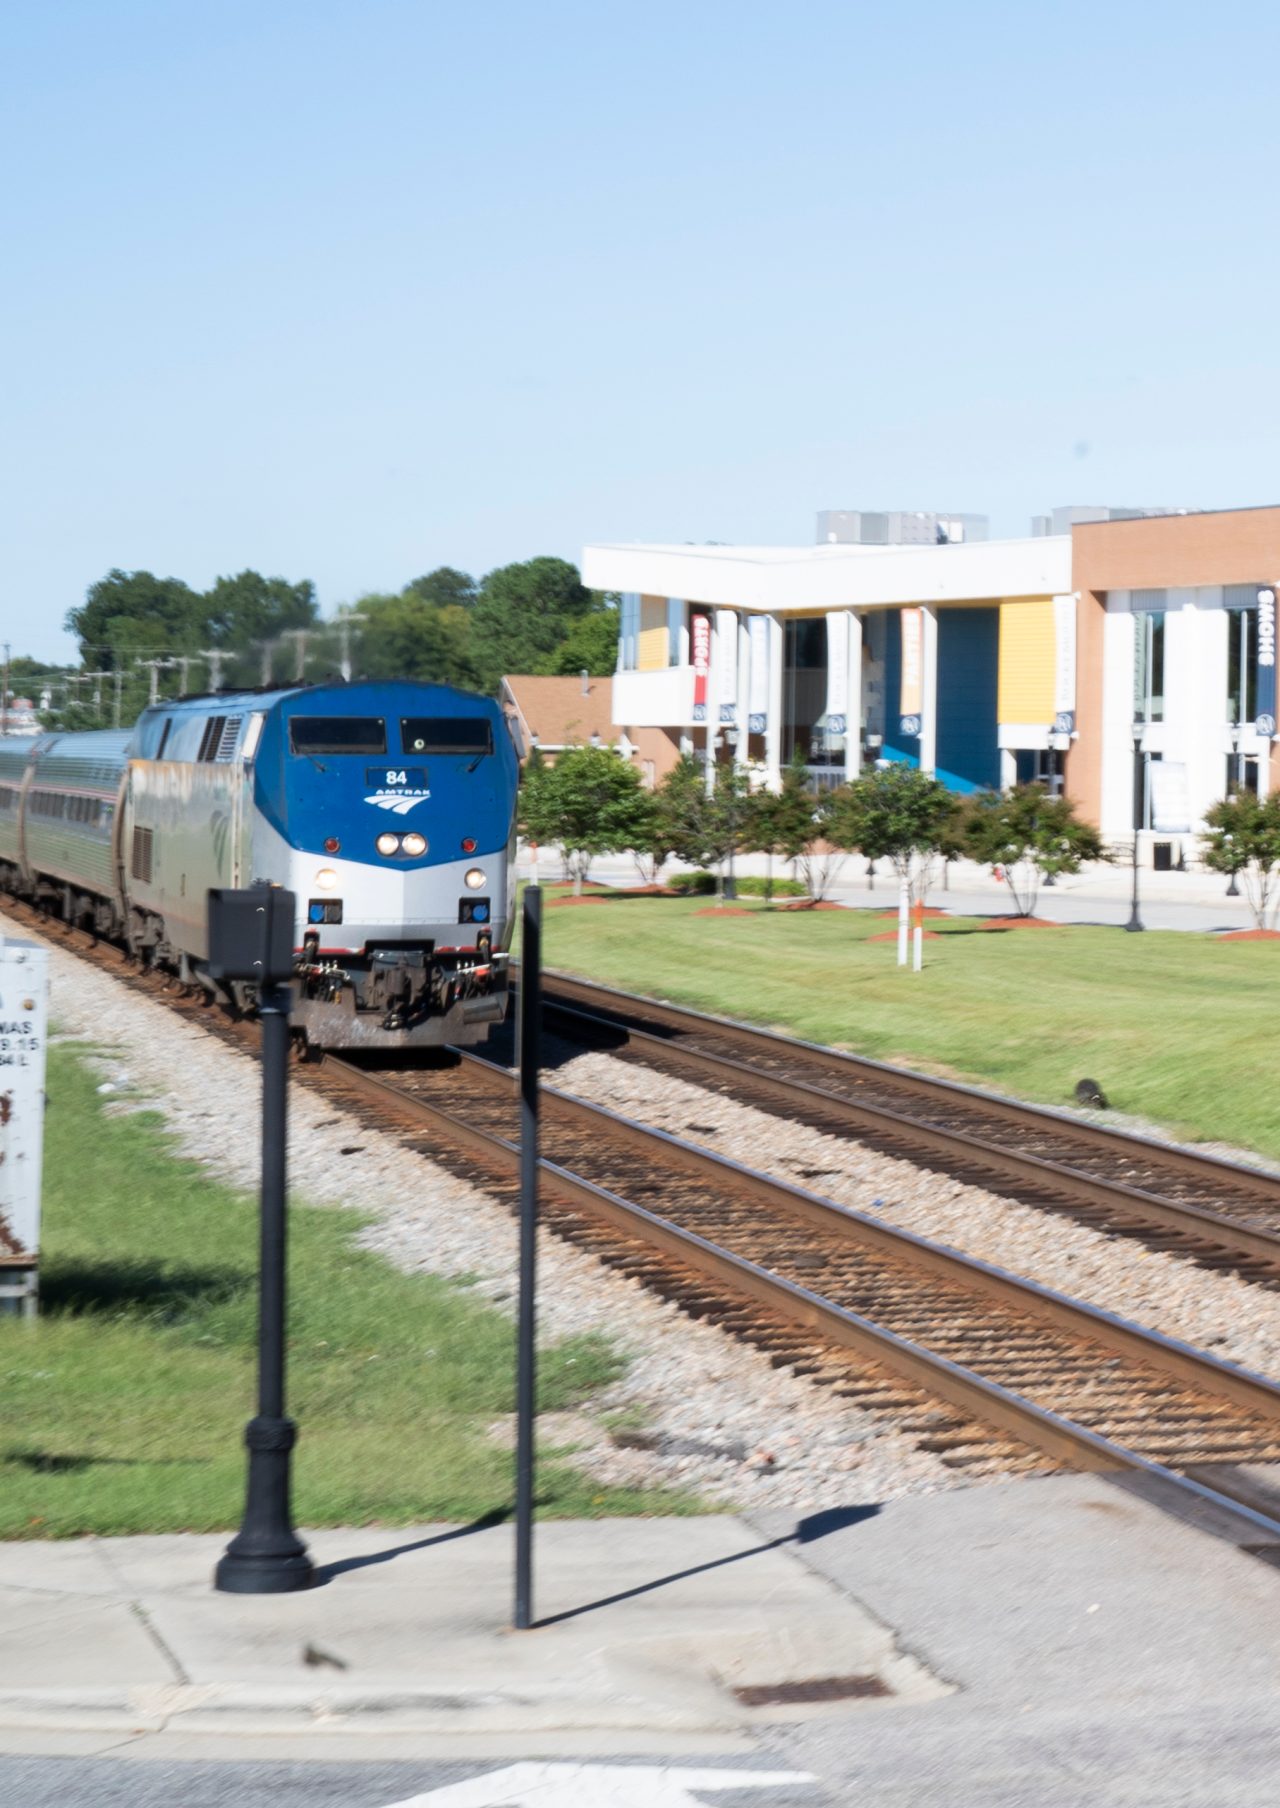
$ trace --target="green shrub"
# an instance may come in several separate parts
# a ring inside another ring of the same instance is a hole
[[[735,883],[738,894],[743,896],[760,897],[768,895],[769,883],[763,876],[736,877]],[[793,898],[806,896],[807,892],[804,884],[797,880],[788,878],[774,878],[771,888],[773,896]]]
[[[704,869],[674,875],[668,882],[670,889],[681,895],[709,895],[717,889],[715,875]]]

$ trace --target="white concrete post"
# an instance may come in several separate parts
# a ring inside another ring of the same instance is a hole
[[[785,640],[782,621],[776,616],[769,615],[769,640],[770,654],[769,677],[769,705],[766,738],[766,769],[768,787],[776,792],[781,786],[781,750],[783,694],[783,664]]]
[[[845,779],[850,782],[859,775],[861,767],[862,731],[862,618],[857,612],[851,610],[849,633],[848,709],[845,760]]]
[[[937,648],[937,616],[934,608],[924,607],[922,613],[922,718],[920,742],[920,769],[931,774],[936,768],[938,671]]]

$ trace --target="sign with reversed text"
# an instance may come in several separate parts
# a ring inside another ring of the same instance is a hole
[[[34,1266],[39,1249],[45,1070],[47,1035],[47,950],[30,942],[0,937],[0,1268]]]
[[[1276,640],[1276,601],[1274,588],[1265,586],[1258,589],[1257,646],[1257,674],[1255,728],[1258,735],[1265,739],[1275,737],[1277,730]]]

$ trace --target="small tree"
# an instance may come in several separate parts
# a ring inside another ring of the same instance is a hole
[[[551,770],[545,763],[540,749],[535,743],[529,754],[521,774],[518,801],[517,820],[519,832],[527,843],[539,845],[555,839],[554,827],[550,816],[550,795],[547,783]]]
[[[707,798],[702,768],[688,754],[682,756],[664,777],[654,795],[654,820],[652,834],[655,844],[659,842],[667,854],[695,867],[703,865],[710,856],[708,846]]]
[[[1042,783],[1015,786],[1005,793],[984,793],[975,799],[970,819],[969,842],[975,858],[1002,867],[1018,916],[1032,915],[1045,877],[1077,872],[1087,860],[1104,860],[1108,857],[1096,829],[1080,821],[1069,798],[1050,795]]]
[[[865,771],[849,788],[840,805],[840,835],[845,844],[857,848],[872,861],[888,857],[913,903],[925,904],[938,858],[948,846],[960,805],[955,795],[938,779],[903,761]]]
[[[652,806],[636,769],[610,748],[585,746],[568,749],[535,783],[534,818],[560,846],[565,865],[573,876],[575,896],[580,894],[594,856],[628,850],[643,842],[648,832],[647,817]]]
[[[1258,929],[1274,929],[1280,902],[1280,794],[1272,793],[1261,799],[1247,789],[1218,801],[1206,814],[1207,829],[1203,837],[1205,864],[1218,871],[1241,875],[1243,890]]]
[[[778,851],[790,861],[813,903],[821,902],[846,858],[843,843],[832,841],[833,802],[841,793],[830,793],[820,798],[810,790],[809,770],[799,748],[783,771],[781,788],[774,798],[770,824]]]
[[[705,796],[705,856],[717,866],[717,902],[723,902],[724,894],[725,866],[731,854],[738,854],[754,844],[754,827],[749,780],[745,769],[732,760],[715,767],[713,790]]]

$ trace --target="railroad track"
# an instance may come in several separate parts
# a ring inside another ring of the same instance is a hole
[[[1255,1466],[1280,1462],[1280,1386],[1213,1356],[548,1087],[543,1116],[544,1211],[550,1228],[698,1316],[712,1320],[854,1405],[882,1413],[953,1469],[969,1475],[1068,1467],[1116,1472],[1152,1499],[1273,1560],[1280,1560],[1280,1494]],[[382,1074],[334,1057],[300,1071],[308,1084],[344,1101],[434,1159],[483,1180],[490,1191],[514,1201],[519,1162],[515,1078],[508,1070],[463,1054],[452,1067]],[[157,993],[241,1046],[257,1039],[252,1027],[210,1012],[83,933],[52,928],[53,939],[108,966],[140,990]],[[49,935],[47,921],[4,907]]]
[[[961,1085],[553,972],[543,977],[546,1021],[564,1038],[688,1080],[745,1104],[860,1142],[900,1159],[940,1169],[954,1177],[1212,1268],[1231,1271],[1268,1287],[1280,1287],[1280,1177],[1211,1155],[1172,1146]]]
[[[1280,1386],[1223,1360],[551,1088],[543,1089],[543,1185],[554,1228],[687,1307],[770,1349],[778,1360],[860,1404],[885,1407],[950,1467],[971,1472],[1056,1465],[1120,1471],[1233,1520],[1238,1541],[1280,1549],[1280,1516],[1273,1518],[1271,1490],[1241,1469],[1280,1461]],[[378,1073],[329,1057],[321,1073],[366,1101],[385,1125],[414,1128],[437,1160],[444,1141],[459,1147],[513,1188],[519,1156],[515,1080],[509,1071],[465,1053],[448,1071]]]

